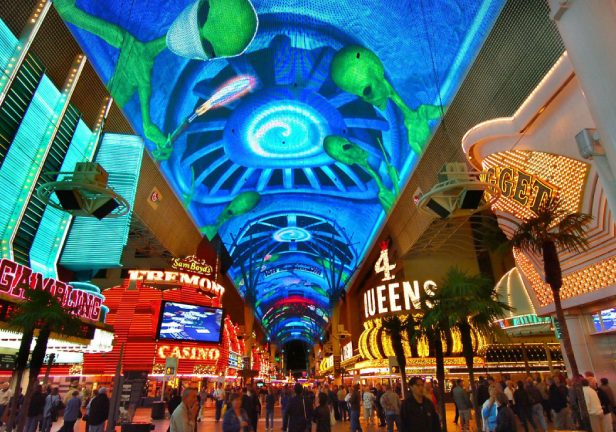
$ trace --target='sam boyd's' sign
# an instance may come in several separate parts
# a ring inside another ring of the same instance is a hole
[[[374,269],[377,274],[383,273],[382,282],[388,282],[381,285],[367,289],[364,293],[363,297],[364,305],[364,314],[366,319],[389,314],[401,313],[417,311],[421,310],[424,306],[428,308],[432,306],[430,299],[435,293],[436,287],[436,283],[430,280],[425,281],[421,284],[418,280],[412,281],[395,282],[395,277],[390,272],[395,269],[396,264],[390,264],[388,245],[385,243],[381,245],[381,253],[378,260],[375,264]]]
[[[46,278],[40,273],[33,272],[29,267],[22,265],[10,260],[3,258],[0,262],[0,293],[11,298],[16,301],[24,300],[25,296],[25,290],[28,288],[35,290],[46,291],[56,298],[61,305],[70,312],[79,317],[94,321],[98,321],[100,317],[101,307],[102,302],[101,298],[87,292],[75,289],[70,285],[64,282],[51,278]]]

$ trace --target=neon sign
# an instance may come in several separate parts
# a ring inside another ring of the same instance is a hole
[[[0,293],[18,300],[25,299],[25,290],[28,288],[35,290],[46,291],[56,298],[61,305],[75,315],[82,318],[95,321],[99,320],[102,302],[101,298],[87,292],[75,289],[70,285],[64,282],[51,278],[46,278],[40,273],[33,272],[29,267],[19,264],[7,259],[0,260]]]
[[[210,275],[214,272],[212,266],[208,264],[205,260],[200,259],[193,255],[183,258],[174,258],[171,265],[173,269],[185,271],[191,273],[202,275]]]
[[[368,289],[364,294],[364,310],[365,318],[371,318],[375,316],[389,313],[406,312],[410,312],[414,310],[421,310],[424,303],[428,308],[433,307],[430,298],[435,295],[436,284],[434,281],[428,280],[423,283],[422,288],[426,296],[422,298],[419,281],[413,281],[393,282]],[[376,274],[383,273],[382,281],[385,282],[395,279],[391,272],[396,266],[396,264],[390,264],[387,245],[383,243],[381,253],[374,267]]]
[[[183,272],[167,271],[135,270],[129,270],[129,279],[135,281],[143,281],[148,284],[157,285],[180,285],[193,287],[206,294],[210,294],[216,297],[221,297],[225,290],[223,286],[208,278]]]
[[[534,314],[526,314],[502,319],[495,322],[503,329],[508,329],[526,326],[543,324],[547,324],[551,323],[551,317],[539,317]]]
[[[484,175],[486,181],[497,186],[501,192],[503,197],[512,199],[512,200],[536,213],[542,205],[550,201],[556,192],[556,188],[552,185],[544,181],[537,177],[515,167],[490,167],[485,171]]]
[[[163,345],[158,348],[158,357],[162,359],[166,359],[170,357],[174,357],[183,360],[217,361],[221,356],[219,348],[190,347],[186,347]]]

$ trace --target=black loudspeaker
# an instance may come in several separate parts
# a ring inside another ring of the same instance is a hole
[[[115,199],[111,198],[104,203],[95,210],[91,214],[101,221],[104,218],[117,208],[119,207],[119,203]]]
[[[428,208],[436,214],[441,218],[443,219],[447,218],[450,214],[450,212],[444,207],[439,204],[439,203],[432,199],[430,199],[426,205],[427,209]]]
[[[81,195],[78,189],[72,189],[68,190],[56,190],[56,195],[63,209],[68,210],[80,210],[82,207],[82,200]]]
[[[483,196],[484,192],[483,190],[469,190],[467,189],[462,200],[461,205],[461,209],[477,209],[479,206]]]

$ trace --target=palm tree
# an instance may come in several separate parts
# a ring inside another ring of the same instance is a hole
[[[440,305],[438,296],[431,297],[431,307],[424,307],[426,311],[421,321],[421,329],[426,336],[430,346],[434,353],[436,368],[436,378],[438,382],[438,398],[442,431],[447,432],[447,427],[445,403],[445,374],[443,340],[450,331],[449,323],[446,315]]]
[[[25,329],[34,328],[39,328],[36,344],[32,352],[29,371],[29,380],[21,412],[27,413],[32,395],[38,382],[38,376],[44,364],[44,360],[48,342],[52,332],[63,334],[73,334],[77,329],[81,322],[78,318],[66,311],[55,297],[47,291],[28,289],[25,294],[25,299],[19,305],[16,313],[11,321],[12,325],[21,327]],[[17,427],[17,431],[22,432],[25,425],[26,415],[21,415]]]
[[[391,341],[393,350],[400,369],[401,380],[402,384],[401,388],[402,392],[402,399],[406,398],[407,390],[406,367],[406,358],[403,347],[402,340],[402,335],[405,325],[398,315],[389,316],[382,319],[382,327],[389,336]]]
[[[473,403],[477,406],[476,390],[474,372],[474,356],[473,335],[480,336],[489,336],[496,331],[493,323],[501,317],[505,311],[512,309],[509,305],[500,301],[493,282],[488,278],[480,274],[471,275],[455,267],[448,270],[443,281],[440,285],[436,296],[441,315],[448,318],[450,326],[459,332],[462,345],[462,352],[467,368],[472,391]],[[478,416],[476,416],[478,429],[480,425]]]
[[[578,212],[570,213],[563,209],[557,199],[552,201],[540,207],[535,216],[528,219],[518,224],[510,242],[515,248],[534,253],[542,254],[544,266],[545,281],[550,287],[553,295],[557,321],[560,325],[562,342],[574,377],[578,376],[579,372],[568,329],[561,303],[560,292],[562,285],[562,271],[557,249],[564,250],[568,252],[580,252],[586,249],[588,245],[585,232],[586,226],[592,219],[590,215]]]

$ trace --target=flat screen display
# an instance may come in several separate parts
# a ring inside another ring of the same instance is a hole
[[[207,343],[219,343],[221,338],[221,333],[223,318],[223,309],[173,302],[163,302],[161,309],[161,315],[159,325],[158,338],[166,340],[189,341]]]

